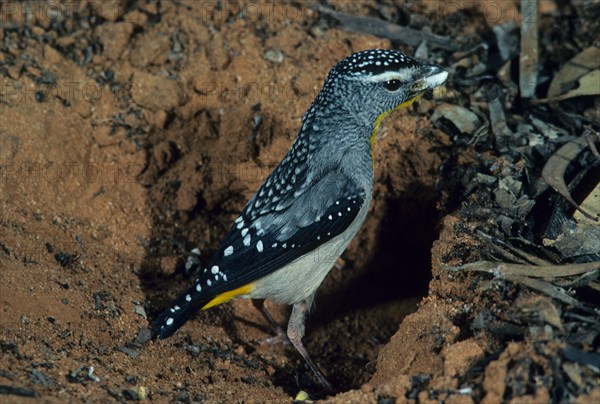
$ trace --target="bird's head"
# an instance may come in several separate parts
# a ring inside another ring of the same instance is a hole
[[[426,90],[432,89],[444,83],[448,76],[447,72],[438,65],[421,63],[414,59],[398,51],[381,49],[376,49],[358,52],[350,55],[335,65],[331,70],[313,106],[307,113],[308,115],[319,114],[329,115],[338,114],[342,115],[347,119],[356,119],[361,123],[371,127],[375,130],[385,115],[398,108],[409,105],[420,98]]]

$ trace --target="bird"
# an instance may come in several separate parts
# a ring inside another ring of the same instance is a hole
[[[321,384],[329,391],[335,390],[310,357],[302,342],[305,332],[305,319],[313,303],[316,291],[334,264],[356,234],[367,216],[373,190],[375,138],[382,120],[389,113],[418,101],[426,91],[443,85],[449,74],[439,65],[420,62],[399,51],[388,49],[371,49],[350,54],[332,67],[315,99],[302,117],[301,126],[289,151],[261,185],[234,222],[216,252],[191,286],[180,295],[154,322],[154,334],[160,339],[168,338],[194,314],[236,298],[248,298],[280,336],[286,337],[263,304],[265,299],[293,306],[287,328],[287,338],[300,354]]]

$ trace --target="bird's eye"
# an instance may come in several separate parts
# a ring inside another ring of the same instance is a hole
[[[390,91],[396,91],[400,88],[401,84],[402,84],[400,80],[394,79],[393,80],[389,80],[383,83],[384,88]]]

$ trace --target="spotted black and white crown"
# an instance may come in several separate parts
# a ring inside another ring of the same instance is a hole
[[[399,51],[383,49],[376,49],[372,50],[361,51],[350,55],[335,65],[332,69],[329,76],[332,77],[340,75],[374,75],[393,70],[398,70],[404,68],[416,67],[421,64],[414,59],[406,55]]]

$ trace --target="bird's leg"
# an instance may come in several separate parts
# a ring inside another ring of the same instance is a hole
[[[308,299],[294,304],[288,325],[287,334],[290,341],[302,356],[313,372],[316,376],[320,383],[324,386],[327,391],[331,393],[335,391],[332,385],[327,380],[323,374],[312,360],[302,343],[302,339],[305,332],[305,317],[310,308],[313,298],[311,297]]]
[[[282,343],[287,343],[287,337],[283,329],[273,318],[269,312],[266,308],[264,304],[264,299],[251,299],[252,302],[255,308],[260,311],[260,312],[270,325],[274,333],[275,333],[275,337],[265,339],[265,342],[269,344]]]

